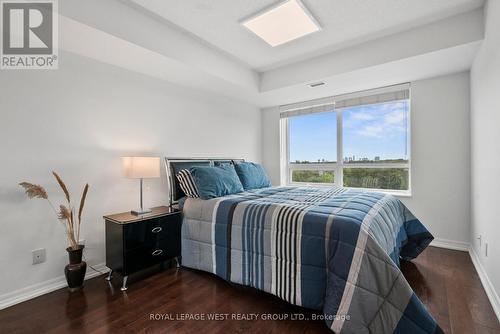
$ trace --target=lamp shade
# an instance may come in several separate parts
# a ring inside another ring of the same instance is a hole
[[[160,177],[160,157],[122,157],[122,161],[123,173],[124,177],[129,178],[155,178]]]

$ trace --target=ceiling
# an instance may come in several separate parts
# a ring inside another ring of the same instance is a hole
[[[272,0],[188,0],[176,1],[154,0],[130,0],[151,14],[167,21],[184,31],[196,36],[208,44],[233,57],[260,72],[268,70],[330,52],[366,41],[395,33],[471,10],[483,6],[483,0],[309,0],[302,1],[323,28],[319,32],[273,48],[239,24],[240,20],[280,1]]]
[[[375,14],[385,18],[388,11],[394,11],[395,4],[405,3],[412,8],[419,8],[427,13],[429,8],[415,7],[416,3],[424,2],[434,8],[436,3],[447,8],[414,20],[411,27],[409,22],[349,39],[335,39],[339,34],[323,31],[286,44],[287,49],[280,47],[272,48],[245,29],[238,40],[239,33],[228,31],[226,36],[234,36],[221,41],[230,50],[206,40],[133,2],[143,0],[86,0],[66,0],[59,5],[60,49],[170,83],[212,93],[260,107],[274,106],[440,76],[469,70],[484,38],[484,8],[476,6],[484,3],[480,0],[452,0],[458,7],[450,7],[450,0],[348,0],[360,8],[370,7],[374,2],[386,4],[386,9]],[[257,2],[261,8],[270,2],[262,0],[203,0],[169,0],[172,13],[190,12],[189,6],[199,3],[199,9],[192,15],[186,15],[185,26],[193,24],[202,10],[220,17],[244,17],[244,12],[254,13]],[[280,66],[259,72],[243,63],[256,63],[259,58],[265,66]],[[226,3],[236,12],[230,15],[214,14],[221,3]],[[345,0],[303,0],[312,1],[326,8],[326,4],[341,3]],[[221,19],[211,25],[233,25],[235,30],[241,29],[236,20],[223,23]],[[332,38],[322,44],[312,38],[324,34]],[[349,24],[351,30],[368,24],[365,19],[362,24]],[[320,81],[326,84],[312,89],[309,84]],[[148,4],[163,6],[163,2],[148,0]],[[379,20],[370,20],[370,25],[380,27]],[[352,4],[344,7],[352,10]],[[404,12],[416,12],[407,8]],[[183,11],[177,6],[185,6]],[[244,3],[246,10],[241,9]]]

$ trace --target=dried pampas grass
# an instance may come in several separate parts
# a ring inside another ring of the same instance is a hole
[[[56,179],[58,183],[63,191],[68,202],[69,204],[70,202],[70,195],[68,190],[65,184],[57,173],[53,171],[52,173]]]
[[[78,221],[77,236],[77,240],[79,240],[80,234],[81,218],[83,210],[85,204],[86,198],[88,192],[89,186],[90,185],[86,184],[83,191],[80,201],[80,204],[78,214]]]
[[[83,193],[81,197],[79,209],[78,214],[78,219],[80,222],[81,218],[81,217],[85,203],[86,198],[89,187],[89,186],[87,183],[84,188]]]
[[[19,185],[23,187],[25,190],[25,192],[30,199],[35,198],[48,199],[48,195],[46,191],[42,186],[26,182],[19,183]]]
[[[60,207],[58,218],[61,220],[67,219],[67,220],[71,219],[71,213],[69,209],[65,206],[63,205],[58,206]]]
[[[26,182],[19,183],[20,186],[23,187],[29,199],[36,198],[46,199],[56,214],[57,218],[65,225],[67,237],[71,248],[73,249],[77,249],[80,235],[81,220],[89,187],[88,183],[85,186],[81,197],[78,215],[78,219],[76,222],[74,217],[73,208],[71,205],[71,199],[69,191],[62,179],[56,172],[52,172],[52,173],[63,192],[67,201],[67,205],[59,205],[59,210],[57,210],[50,200],[46,191],[42,186]]]

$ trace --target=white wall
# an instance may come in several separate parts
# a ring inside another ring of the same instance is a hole
[[[436,238],[446,239],[463,243],[469,240],[470,202],[469,192],[470,188],[469,117],[470,102],[469,97],[469,71],[456,74],[418,81],[412,83],[411,123],[412,148],[412,198],[400,198],[424,224],[429,228]],[[279,112],[277,108],[262,109],[262,152],[263,162],[274,184],[280,184],[279,138]]]
[[[262,162],[274,186],[280,184],[280,131],[279,124],[280,120],[279,107],[262,108]]]
[[[485,39],[471,70],[471,106],[471,163],[472,217],[471,234],[470,239],[479,260],[496,292],[495,298],[489,297],[500,317],[500,300],[498,296],[500,292],[500,245],[498,241],[500,237],[500,224],[499,213],[500,197],[497,192],[500,187],[500,179],[498,175],[500,163],[500,1],[493,0],[488,2],[485,8],[486,24],[486,30]],[[485,255],[485,243],[488,243],[488,256]],[[481,246],[477,238],[480,234],[483,239]]]
[[[436,238],[462,242],[469,242],[470,210],[470,128],[469,124],[470,106],[470,87],[469,72],[462,73],[425,80],[413,82],[411,88],[411,118],[412,198],[401,198],[417,217],[429,228]]]
[[[260,113],[257,108],[226,98],[187,89],[64,52],[60,56],[59,70],[47,71],[34,70],[2,71],[0,78],[0,154],[2,166],[0,176],[0,206],[2,230],[0,234],[0,303],[7,293],[60,276],[67,261],[65,234],[62,227],[47,204],[41,200],[27,200],[18,184],[22,181],[31,181],[45,186],[56,204],[62,201],[61,193],[50,173],[52,169],[58,171],[76,198],[80,196],[84,183],[88,182],[90,186],[82,233],[87,245],[86,257],[90,264],[99,264],[105,261],[103,214],[131,210],[138,205],[138,181],[121,178],[121,156],[140,154],[162,156],[230,156],[259,161],[261,144]],[[166,182],[163,178],[145,181],[145,205],[150,206],[167,204]],[[47,248],[47,263],[33,266],[31,262],[31,249]]]

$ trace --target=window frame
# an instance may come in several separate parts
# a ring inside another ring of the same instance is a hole
[[[335,108],[329,111],[324,112],[336,112],[337,139],[337,161],[334,163],[323,164],[319,163],[295,164],[290,162],[290,138],[289,117],[280,118],[280,139],[281,147],[280,151],[281,159],[281,184],[293,186],[332,186],[332,183],[296,182],[292,181],[292,174],[294,170],[334,171],[334,185],[348,189],[355,189],[367,191],[389,193],[397,196],[408,197],[412,197],[412,172],[411,143],[412,139],[411,134],[411,96],[404,100],[408,101],[407,108],[407,141],[408,163],[367,163],[357,162],[344,164],[343,155],[343,110],[351,107]],[[363,168],[386,169],[408,169],[408,190],[370,188],[350,187],[344,187],[343,182],[343,172],[344,168]],[[374,103],[370,105],[390,103],[391,102]]]

